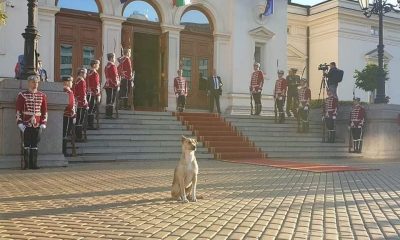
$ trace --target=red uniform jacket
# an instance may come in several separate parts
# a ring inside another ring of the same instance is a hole
[[[73,86],[73,90],[76,102],[77,102],[76,104],[78,108],[87,108],[88,105],[86,97],[86,84],[85,80],[81,77],[78,77],[77,80]]]
[[[352,110],[350,113],[350,126],[353,128],[360,128],[364,126],[365,120],[365,114],[366,116],[365,109],[359,104],[354,106],[353,106]]]
[[[287,88],[288,87],[287,82],[285,78],[281,78],[277,80],[276,80],[274,92],[274,97],[277,99],[281,97],[282,97],[286,96]]]
[[[309,105],[309,104],[311,100],[311,90],[307,87],[303,87],[299,89],[298,90],[298,99],[301,106],[305,106]]]
[[[333,118],[335,119],[337,115],[338,105],[338,98],[332,96],[327,98],[326,98],[324,110],[325,114],[325,117],[329,118]]]
[[[257,93],[262,91],[263,86],[264,82],[263,72],[260,70],[254,71],[251,77],[250,87],[250,91],[253,93]]]
[[[64,93],[65,91],[68,95],[68,105],[65,107],[64,114],[65,117],[71,117],[71,118],[75,117],[76,113],[75,99],[73,91],[69,88],[68,87],[64,87]]]
[[[36,128],[43,124],[45,125],[47,122],[48,113],[47,110],[47,98],[45,94],[39,91],[35,93],[29,91],[25,91],[19,93],[17,97],[16,106],[16,116],[17,124],[23,124],[28,127],[32,127]]]
[[[97,71],[93,69],[92,69],[88,71],[88,72],[86,80],[87,86],[87,94],[97,96],[101,95],[100,94],[100,79],[99,75]]]
[[[185,78],[183,77],[176,77],[174,80],[174,89],[175,95],[179,95],[180,96],[182,95],[187,96],[188,92],[187,82]]]
[[[104,73],[105,71],[106,82],[104,86],[104,88],[118,88],[119,82],[119,80],[117,68],[115,64],[111,62],[107,62],[109,63],[105,66]]]
[[[118,72],[118,73],[121,78],[122,79],[131,80],[133,76],[132,73],[132,66],[131,59],[127,57],[124,56],[119,59]]]

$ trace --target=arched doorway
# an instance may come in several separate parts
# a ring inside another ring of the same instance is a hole
[[[207,90],[208,78],[212,73],[214,48],[213,31],[213,25],[210,18],[204,10],[196,6],[192,6],[187,8],[181,18],[181,25],[185,26],[185,27],[180,36],[180,65],[183,70],[183,74],[189,83],[189,92],[187,100],[187,108],[196,109],[207,109],[209,105],[209,100],[207,96]]]
[[[99,0],[56,0],[56,6],[60,7],[60,12],[56,14],[55,49],[55,81],[61,81],[62,76],[70,75],[75,76],[77,68],[82,66],[88,68],[91,60],[96,59],[100,59],[102,55],[102,23],[100,18],[100,14],[102,11],[102,7]],[[103,71],[99,71],[100,76]]]
[[[136,110],[143,110],[160,111],[167,107],[168,82],[166,70],[167,68],[167,38],[166,34],[162,34],[160,23],[162,21],[160,12],[154,2],[149,0],[132,0],[125,3],[123,10],[123,16],[127,17],[127,21],[123,23],[122,32],[122,44],[123,48],[131,47],[132,51],[132,56],[133,68],[135,72],[135,76],[134,105]]]

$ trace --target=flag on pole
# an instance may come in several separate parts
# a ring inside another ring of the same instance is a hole
[[[266,0],[266,7],[264,12],[263,15],[266,16],[272,15],[274,10],[274,0]]]
[[[173,5],[179,7],[191,4],[191,0],[173,0]]]
[[[123,4],[128,0],[120,0],[121,4]]]

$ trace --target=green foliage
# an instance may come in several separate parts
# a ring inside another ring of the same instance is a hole
[[[4,5],[3,1],[0,0],[0,26],[5,24],[6,22],[7,16],[5,12],[4,7],[5,3]]]
[[[376,64],[369,64],[361,71],[355,70],[354,74],[355,82],[356,87],[365,91],[370,92],[376,90],[378,86],[378,80],[382,73],[386,82],[388,80],[387,76],[388,72],[386,68],[386,66],[383,70],[383,73]]]

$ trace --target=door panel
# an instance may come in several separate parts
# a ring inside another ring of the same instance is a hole
[[[62,11],[56,15],[56,23],[55,66],[55,81],[60,81],[63,76],[69,75],[76,76],[76,69],[83,66],[84,67],[89,68],[91,59],[100,59],[102,52],[102,36],[101,32],[102,26],[100,18],[97,16],[88,16],[82,13]],[[98,71],[101,76],[103,71]]]
[[[169,32],[166,32],[161,35],[160,40],[161,49],[160,50],[161,55],[160,60],[161,58],[161,65],[160,63],[161,68],[161,72],[160,93],[160,106],[163,108],[168,107],[168,72],[169,60],[168,62],[169,54]]]
[[[207,96],[207,78],[212,74],[213,58],[213,39],[211,35],[200,35],[183,31],[181,34],[181,63],[183,67],[183,76],[188,80],[189,90],[187,101],[187,108],[198,109],[207,109],[209,105],[209,99]]]

